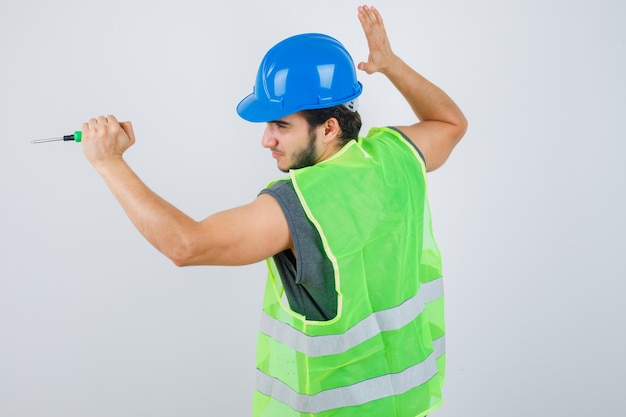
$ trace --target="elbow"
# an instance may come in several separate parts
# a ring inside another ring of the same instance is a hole
[[[460,112],[457,119],[454,124],[456,127],[456,135],[457,141],[456,139],[457,144],[464,136],[467,131],[468,127],[468,121],[465,116],[461,113]]]
[[[220,254],[222,252],[219,247],[211,246],[203,246],[191,243],[185,244],[184,243],[177,246],[167,253],[164,254],[172,261],[175,266],[180,267],[206,265],[222,265]]]
[[[190,266],[191,264],[189,257],[183,255],[179,253],[173,254],[165,254],[167,253],[163,254],[177,267],[181,267]]]
[[[192,246],[189,245],[183,242],[178,243],[167,248],[163,248],[161,251],[175,266],[180,267],[191,266],[196,264],[194,261],[196,260],[197,256]]]
[[[467,131],[468,127],[468,123],[466,118],[461,114],[456,120],[449,122],[450,129],[448,136],[449,140],[448,144],[449,150],[449,154],[454,149],[465,135]]]
[[[438,143],[437,150],[433,149],[426,161],[427,172],[431,172],[437,169],[443,165],[458,144],[464,136],[468,127],[468,121],[461,113],[458,118],[449,121],[444,139]]]
[[[196,253],[187,247],[180,247],[166,254],[165,254],[173,263],[176,267],[183,267],[197,265],[198,263],[197,261],[198,257]]]
[[[198,236],[196,229],[187,227],[188,228],[172,228],[169,234],[158,241],[155,245],[159,251],[173,263],[176,267],[181,267],[197,265],[202,262],[209,248]]]
[[[192,265],[188,260],[184,258],[174,257],[169,257],[169,258],[173,263],[176,267],[184,267]]]
[[[468,120],[467,120],[464,115],[462,118],[462,126],[461,124],[462,129],[461,138],[464,136],[468,129]]]

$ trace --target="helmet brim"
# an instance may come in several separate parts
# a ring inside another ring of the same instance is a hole
[[[271,109],[267,104],[257,99],[256,95],[253,93],[243,99],[237,106],[237,114],[245,120],[252,122],[266,122],[279,119],[283,117],[287,114],[281,114],[281,112]]]
[[[362,83],[357,81],[353,94],[340,100],[326,101],[322,104],[313,104],[306,106],[302,106],[298,108],[293,108],[288,110],[284,109],[281,102],[271,102],[269,106],[267,100],[259,100],[254,92],[245,97],[237,106],[237,113],[245,120],[252,122],[267,122],[280,119],[281,118],[299,112],[299,111],[332,107],[350,102],[360,96],[362,92]]]

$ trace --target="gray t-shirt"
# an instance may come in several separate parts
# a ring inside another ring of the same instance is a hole
[[[294,311],[305,316],[307,320],[326,321],[335,317],[337,313],[337,294],[335,288],[335,278],[332,264],[325,254],[319,233],[307,217],[294,190],[291,180],[282,180],[275,183],[260,193],[270,195],[279,203],[285,215],[291,233],[295,251],[295,257],[291,250],[287,250],[278,254],[273,257],[278,269],[290,307]]]

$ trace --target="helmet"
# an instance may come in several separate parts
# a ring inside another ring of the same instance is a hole
[[[362,84],[357,81],[355,67],[351,56],[340,42],[330,36],[314,33],[308,33],[290,37],[278,43],[267,52],[259,67],[253,92],[242,100],[237,107],[237,112],[243,119],[253,122],[265,122],[275,120],[298,111],[330,107],[352,101],[362,93]]]

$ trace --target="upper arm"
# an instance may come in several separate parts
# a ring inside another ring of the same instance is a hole
[[[174,262],[179,265],[242,265],[254,263],[265,259],[292,247],[292,241],[287,221],[281,208],[276,200],[267,194],[261,194],[252,202],[246,205],[216,213],[197,223],[189,236],[182,259]]]
[[[395,126],[400,131],[416,145],[424,157],[426,165],[427,171],[432,171],[440,167],[447,159],[464,134],[466,129],[466,123],[454,124],[450,123],[430,120],[417,123],[410,126]]]

